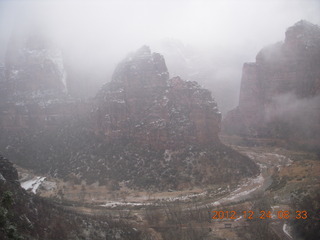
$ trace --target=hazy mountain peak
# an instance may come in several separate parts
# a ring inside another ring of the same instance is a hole
[[[149,46],[145,45],[142,46],[142,47],[138,49],[135,53],[136,56],[146,55],[150,55],[151,54],[151,50]]]
[[[164,86],[169,78],[169,74],[164,58],[161,54],[157,53],[151,53],[149,46],[143,46],[135,52],[126,57],[123,61],[119,63],[113,74],[112,79],[113,82],[127,82],[129,87],[133,83],[137,81],[141,83],[149,85],[152,84]]]
[[[303,20],[303,19],[299,21],[292,26],[295,27],[301,27],[301,26],[305,28],[310,28],[319,29],[319,25],[318,27],[317,25],[310,22],[306,20]]]
[[[305,20],[301,20],[289,28],[288,28],[285,34],[285,43],[293,47],[299,46],[304,48],[305,49],[309,47],[319,46],[320,34],[320,27]]]

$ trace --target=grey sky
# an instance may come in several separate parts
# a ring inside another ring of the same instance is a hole
[[[17,17],[22,22],[33,20],[43,24],[51,34],[59,40],[62,44],[80,48],[84,47],[105,48],[117,49],[124,53],[136,48],[145,43],[151,43],[159,39],[168,38],[179,39],[186,44],[206,46],[246,46],[257,49],[264,45],[283,39],[283,34],[286,28],[301,19],[305,19],[317,24],[320,22],[320,1],[305,0],[301,1],[289,0],[270,0],[266,1],[252,0],[224,0],[220,1],[210,0],[205,1],[197,0],[173,0],[169,1],[161,0],[128,0],[106,1],[57,1],[51,0],[27,1],[9,0],[0,2],[1,34],[7,34]]]
[[[264,46],[283,40],[286,28],[303,19],[319,25],[320,21],[320,1],[316,0],[205,0],[123,0],[106,1],[90,0],[84,1],[60,0],[4,0],[0,1],[0,62],[3,61],[6,45],[12,30],[16,26],[27,26],[31,23],[43,27],[50,38],[56,42],[62,50],[81,66],[89,68],[95,66],[112,70],[115,66],[128,52],[133,51],[145,44],[150,45],[153,51],[158,51],[159,42],[164,39],[178,39],[184,44],[189,45],[202,52],[207,52],[207,58],[213,57],[217,61],[221,58],[225,67],[219,74],[229,75],[224,78],[229,81],[228,86],[234,82],[237,89],[241,76],[241,69],[243,62],[254,61],[257,52]],[[234,55],[239,63],[227,66]],[[233,69],[235,65],[237,69]]]

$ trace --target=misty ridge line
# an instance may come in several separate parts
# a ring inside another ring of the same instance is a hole
[[[299,106],[295,97],[280,97],[281,92],[287,94],[294,91],[299,94],[301,98],[311,98],[314,91],[310,92],[310,84],[317,84],[312,77],[317,76],[317,71],[305,75],[306,67],[318,58],[317,52],[313,51],[319,44],[319,26],[302,20],[287,29],[284,42],[265,47],[257,54],[256,62],[244,64],[239,105],[238,111],[244,111],[243,120],[253,113],[258,113],[249,122],[245,123],[250,135],[259,122],[264,122],[266,126],[278,118],[287,121],[285,115],[298,114]],[[72,90],[76,92],[79,85],[79,72],[66,64],[64,69],[63,54],[59,54],[60,50],[50,43],[41,33],[31,32],[23,38],[15,33],[8,48],[6,77],[9,89],[14,92],[6,98],[12,101],[16,98],[16,106],[24,106],[23,98],[28,101],[38,101],[47,98],[45,102],[41,102],[41,106],[48,107],[53,101],[59,101],[60,97],[66,98],[65,92],[66,88],[70,97],[74,97]],[[159,87],[159,91],[165,86],[174,89],[179,86],[186,89],[195,87],[192,82],[185,83],[179,78],[170,78],[171,84],[160,79],[165,76],[169,77],[167,66],[163,56],[157,53],[151,53],[150,47],[144,46],[134,53],[129,54],[116,68],[110,82],[99,87],[99,94],[94,93],[97,97],[91,100],[95,101],[105,91],[113,91],[118,77],[123,80],[124,87],[119,87],[118,92],[105,97],[110,97],[111,102],[124,103],[130,108],[128,99],[123,99],[123,95],[128,96],[132,95],[135,99],[134,93],[138,92],[135,88],[139,86]],[[188,64],[194,57],[195,52],[178,41],[171,41],[165,46],[170,49],[176,50],[177,56],[185,60],[185,72],[193,73],[195,68],[188,69]],[[285,104],[291,104],[290,111],[285,111],[282,102],[286,100]],[[104,133],[114,135],[111,128],[107,127]],[[141,111],[142,101],[133,109]],[[99,123],[98,130],[110,123]],[[197,92],[202,92],[205,98],[208,92],[200,89]],[[303,81],[307,82],[305,87],[299,91]],[[206,125],[205,121],[199,125],[199,129]],[[102,104],[97,109],[107,109]],[[215,103],[210,110],[218,108]],[[209,133],[207,131],[203,131],[200,135]],[[88,90],[87,86],[82,86],[84,90]],[[88,76],[83,76],[84,83]],[[82,98],[90,99],[85,94]],[[288,81],[293,82],[287,87]],[[213,122],[219,122],[213,117]],[[204,100],[194,99],[196,102]],[[295,126],[298,122],[298,118],[296,118]],[[211,103],[215,101],[206,99]],[[170,99],[170,94],[165,98]],[[198,123],[195,119],[194,126]],[[299,107],[306,109],[304,105]],[[216,134],[214,129],[212,136]],[[108,90],[109,85],[113,87]],[[106,99],[102,101],[107,104]],[[284,124],[280,122],[275,125]],[[68,73],[66,77],[64,71]],[[305,123],[308,121],[299,121]],[[155,96],[159,93],[155,92]],[[140,126],[139,122],[136,126]]]

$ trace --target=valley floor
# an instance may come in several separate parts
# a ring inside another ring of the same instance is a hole
[[[66,209],[82,214],[99,215],[107,214],[116,219],[124,219],[138,228],[148,229],[155,239],[251,239],[258,234],[267,239],[271,237],[275,239],[296,239],[292,223],[298,211],[302,211],[305,209],[293,209],[300,204],[293,203],[301,194],[305,196],[320,189],[320,165],[319,156],[313,153],[291,150],[270,146],[249,146],[232,145],[232,141],[228,142],[228,138],[224,136],[223,141],[239,152],[249,157],[259,165],[261,170],[260,175],[249,179],[245,179],[237,184],[231,185],[226,184],[217,186],[213,185],[203,189],[197,188],[184,191],[158,192],[148,192],[136,191],[123,187],[118,191],[111,191],[105,187],[97,184],[89,185],[83,183],[78,185],[45,176],[35,176],[30,171],[17,167],[21,178],[22,186],[28,186],[30,190],[44,197],[53,198]],[[235,213],[234,219],[226,215],[227,211]],[[269,217],[262,216],[263,213],[270,213]],[[285,213],[290,214],[290,218],[286,219]],[[312,213],[308,213],[308,218],[313,218]],[[220,211],[221,215],[213,216]],[[31,185],[33,178],[35,186]]]

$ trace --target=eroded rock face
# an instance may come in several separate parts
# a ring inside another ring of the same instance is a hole
[[[79,116],[88,111],[88,103],[83,101],[81,102],[71,98],[67,93],[66,75],[61,51],[40,33],[22,33],[18,32],[13,34],[7,50],[4,68],[0,67],[0,129],[30,129],[38,130],[48,127],[57,127],[57,125]],[[1,73],[3,69],[3,76]]]
[[[143,47],[133,54],[129,56],[116,68],[112,81],[104,86],[97,96],[97,122],[96,131],[103,131],[108,139],[121,138],[131,138],[138,143],[152,146],[158,148],[169,148],[180,147],[186,144],[207,144],[219,142],[218,135],[220,128],[220,114],[216,104],[208,90],[202,88],[195,82],[184,81],[178,77],[173,78],[169,80],[169,74],[163,58],[159,53],[152,53],[148,47]]]
[[[286,138],[291,140],[300,141],[310,140],[311,145],[317,142],[320,138],[320,28],[316,25],[304,21],[300,21],[286,31],[286,37],[284,43],[279,43],[266,47],[259,52],[254,63],[245,63],[243,67],[242,79],[240,92],[239,105],[236,109],[230,111],[224,120],[223,127],[224,132],[234,134],[238,134],[244,136],[252,136]]]
[[[22,35],[17,33],[12,35],[6,55],[6,83],[5,87],[8,94],[8,99],[13,101],[37,99],[45,97],[54,97],[54,95],[61,95],[61,93],[66,92],[66,84],[65,79],[66,77],[63,64],[63,60],[61,51],[53,45],[39,33],[28,34]]]

